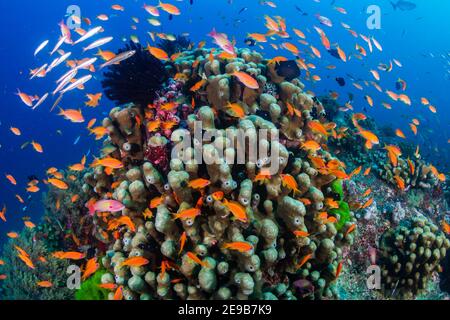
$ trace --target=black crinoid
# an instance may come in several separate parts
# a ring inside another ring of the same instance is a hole
[[[107,97],[118,105],[132,103],[145,107],[155,100],[158,90],[161,90],[163,85],[168,78],[168,74],[163,63],[152,55],[139,44],[131,42],[123,48],[119,50],[118,54],[132,50],[137,51],[134,55],[128,59],[123,61],[119,64],[110,66],[104,74],[104,78],[102,82],[102,86]]]
[[[192,46],[192,43],[190,39],[186,36],[182,35],[178,35],[175,40],[172,41],[167,39],[161,39],[157,44],[157,46],[163,50],[170,56],[176,53],[184,51],[188,49]]]

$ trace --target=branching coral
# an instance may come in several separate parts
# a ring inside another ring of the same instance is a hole
[[[403,225],[396,228],[387,230],[380,240],[380,254],[379,263],[382,269],[382,283],[386,296],[391,297],[412,298],[425,289],[433,273],[441,271],[441,263],[445,257],[447,250],[450,246],[450,242],[439,228],[423,216],[415,217],[407,221],[403,221]]]
[[[35,240],[35,231],[23,230],[19,237],[4,245],[2,258],[6,264],[0,266],[0,274],[6,274],[6,279],[0,282],[2,288],[1,297],[4,300],[69,300],[73,299],[73,291],[67,288],[67,269],[70,263],[66,261],[52,258],[43,240]],[[18,256],[20,250],[24,250],[28,255],[33,264],[33,269],[26,265]],[[40,287],[37,283],[42,281],[51,281],[52,287]]]
[[[138,105],[145,106],[153,101],[156,97],[156,92],[161,89],[163,84],[167,79],[167,74],[164,66],[160,61],[145,50],[141,45],[131,42],[125,48],[119,51],[119,53],[125,52],[131,50],[137,51],[132,57],[118,64],[110,66],[107,72],[104,73],[104,78],[102,85],[106,96],[118,104],[134,103]]]

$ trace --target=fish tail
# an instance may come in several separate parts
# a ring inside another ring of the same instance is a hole
[[[396,4],[392,1],[390,1],[391,4],[394,10],[398,9],[397,8],[397,4]]]

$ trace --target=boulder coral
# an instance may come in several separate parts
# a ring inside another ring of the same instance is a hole
[[[450,242],[439,228],[424,216],[417,216],[405,221],[395,229],[388,229],[382,236],[380,240],[380,251],[379,264],[382,268],[381,273],[382,286],[386,297],[414,298],[418,294],[426,289],[429,282],[434,274],[442,271],[441,265],[450,246]]]

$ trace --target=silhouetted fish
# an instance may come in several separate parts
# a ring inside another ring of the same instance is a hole
[[[282,61],[277,64],[275,68],[276,71],[279,76],[283,77],[288,81],[290,81],[300,76],[301,72],[300,69],[297,64],[294,60],[291,60],[287,61]]]
[[[337,83],[341,86],[345,86],[346,84],[345,79],[341,77],[339,77],[335,79]]]

